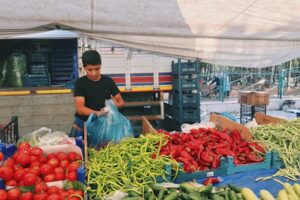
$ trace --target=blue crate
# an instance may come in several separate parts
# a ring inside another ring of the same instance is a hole
[[[197,74],[199,71],[199,65],[198,67],[197,62],[192,62],[188,61],[188,62],[177,63],[173,63],[172,66],[172,74]]]
[[[279,152],[272,151],[271,167],[273,169],[279,169],[283,167],[284,165],[284,164],[278,153]]]
[[[165,169],[164,169],[166,173],[166,179],[164,179],[164,178],[160,176],[156,177],[156,181],[157,183],[168,182],[172,182],[172,166],[168,164],[169,165],[165,165]]]
[[[85,178],[85,169],[83,165],[81,166],[77,169],[77,179],[80,183],[81,182],[85,184],[86,183]]]
[[[193,93],[185,94],[187,93],[182,93],[182,95],[178,95],[180,94],[178,92],[174,92],[173,95],[173,105],[180,105],[189,104],[193,104],[197,105],[198,103],[197,98],[197,94]]]
[[[221,160],[219,168],[213,170],[199,171],[188,173],[183,171],[183,165],[184,164],[180,163],[180,169],[182,169],[178,172],[177,177],[174,171],[172,173],[174,181],[174,183],[181,183],[185,182],[199,179],[204,178],[215,176],[223,176],[227,174],[227,171],[225,159],[224,157],[220,157]]]
[[[178,90],[195,90],[199,87],[197,87],[198,83],[197,78],[185,78],[179,79],[178,77],[174,77],[173,80],[173,89]]]
[[[49,86],[51,85],[50,76],[47,74],[27,74],[23,76],[23,86],[26,87],[32,87],[45,86]]]
[[[226,157],[226,161],[227,173],[229,174],[233,174],[238,172],[242,172],[254,170],[267,169],[271,169],[271,152],[267,152],[265,156],[265,157],[264,161],[257,163],[246,164],[240,165],[235,165],[233,162],[233,158],[232,156],[228,156]]]

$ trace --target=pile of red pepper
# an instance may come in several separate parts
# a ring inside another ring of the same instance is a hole
[[[164,133],[168,140],[167,144],[161,148],[160,155],[170,155],[178,162],[183,163],[184,171],[188,172],[199,171],[203,171],[211,169],[217,169],[220,165],[220,157],[233,156],[235,165],[238,165],[250,163],[260,162],[264,160],[265,151],[263,147],[254,142],[249,142],[243,141],[241,135],[237,130],[231,131],[220,131],[216,129],[208,128],[191,129],[190,133],[171,133],[161,130],[157,131],[160,133]]]

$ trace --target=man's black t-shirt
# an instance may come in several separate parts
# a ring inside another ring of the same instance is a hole
[[[101,79],[98,81],[94,81],[90,80],[87,76],[84,76],[79,78],[75,81],[74,90],[74,97],[79,96],[81,96],[85,98],[85,106],[91,109],[95,110],[99,110],[105,106],[105,101],[106,99],[110,99],[112,94],[114,96],[120,92],[117,86],[113,80],[109,77],[102,75],[101,74]],[[88,116],[79,115],[76,111],[75,116],[85,121],[87,120]]]

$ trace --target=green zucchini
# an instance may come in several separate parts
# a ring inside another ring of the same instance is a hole
[[[173,192],[164,197],[164,200],[176,200],[178,195],[179,194],[175,191],[176,192]]]
[[[228,184],[228,186],[229,188],[237,193],[240,193],[241,192],[241,188],[238,187],[234,185],[230,184]]]
[[[234,190],[229,190],[229,199],[232,200],[237,200],[237,196]]]

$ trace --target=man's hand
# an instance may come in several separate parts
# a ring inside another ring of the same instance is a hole
[[[103,108],[99,111],[96,112],[96,114],[98,117],[101,116],[107,115],[109,113],[109,109],[105,107]]]

